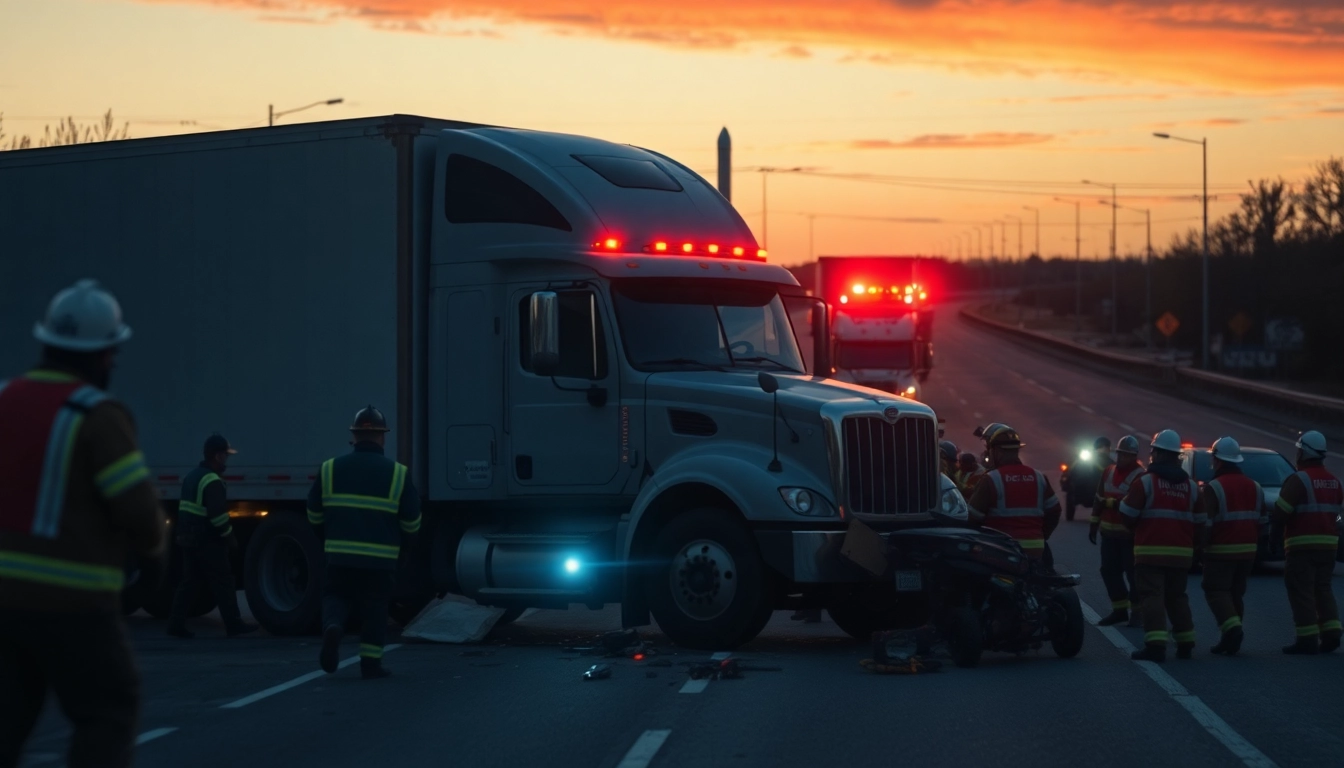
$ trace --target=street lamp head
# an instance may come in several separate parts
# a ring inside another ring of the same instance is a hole
[[[1160,133],[1156,132],[1152,134],[1155,138],[1165,139],[1169,139],[1171,138],[1170,134],[1164,133]]]
[[[343,103],[343,98],[334,98],[336,99],[331,99],[324,102],[328,105],[335,105]]]

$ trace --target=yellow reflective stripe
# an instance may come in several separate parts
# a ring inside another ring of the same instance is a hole
[[[1294,506],[1283,498],[1281,496],[1276,502],[1276,507],[1286,513],[1290,513],[1294,512]]]
[[[324,523],[324,514],[321,512],[317,512],[311,509],[306,509],[307,517],[309,522],[314,525],[320,525]]]
[[[196,504],[203,504],[203,495],[206,488],[209,484],[215,481],[222,481],[218,474],[211,472],[202,477],[198,484],[196,492]]]
[[[31,370],[23,376],[25,378],[32,381],[48,383],[74,383],[77,379],[75,376],[55,371],[43,369]]]
[[[1099,524],[1101,520],[1100,516],[1094,513],[1089,519],[1089,522],[1093,524]]]
[[[329,539],[325,542],[324,551],[328,553],[358,555],[390,559],[398,559],[400,547],[396,545],[387,545],[345,540],[333,540]]]
[[[407,471],[406,467],[398,463],[394,465],[394,471],[390,489],[387,499],[395,504],[399,503],[400,498],[403,493]]]
[[[216,527],[229,525],[229,514],[226,512],[222,514],[210,519],[210,523]]]
[[[1169,638],[1167,631],[1164,630],[1160,631],[1156,631],[1146,632],[1144,636],[1145,644],[1165,644]]]
[[[1338,631],[1344,629],[1344,625],[1342,625],[1340,620],[1337,619],[1333,620],[1329,620],[1320,624],[1320,627],[1323,632]]]
[[[1157,556],[1161,555],[1178,556],[1193,556],[1193,548],[1189,547],[1167,546],[1141,545],[1134,546],[1134,555],[1152,555]]]
[[[1307,637],[1319,635],[1320,631],[1320,627],[1317,625],[1311,625],[1309,626],[1299,626],[1295,628],[1297,637]]]
[[[1194,630],[1179,632],[1174,633],[1174,638],[1177,643],[1193,643],[1196,639],[1196,634]]]
[[[1285,539],[1285,547],[1300,545],[1328,544],[1333,546],[1338,544],[1338,535],[1300,535]]]
[[[207,516],[207,510],[202,506],[193,502],[183,500],[179,502],[179,511],[203,517]]]
[[[381,659],[383,655],[383,646],[371,644],[361,643],[359,647],[359,656],[362,658],[377,659]]]
[[[362,509],[366,509],[383,512],[394,513],[398,512],[398,504],[384,498],[351,494],[335,494],[323,496],[322,501],[324,507],[344,507]]]
[[[90,564],[11,551],[0,551],[0,577],[89,591],[120,591],[124,583],[124,571],[120,568]]]
[[[149,478],[149,471],[142,452],[137,450],[115,461],[96,474],[94,480],[105,500],[114,498],[132,487]]]
[[[324,497],[332,495],[332,467],[335,459],[329,459],[321,465],[320,476],[321,474],[322,492]]]
[[[227,525],[218,532],[221,537],[227,537],[233,533],[231,525]]]
[[[401,530],[407,533],[415,533],[419,531],[421,526],[421,517],[417,516],[413,521],[401,521]]]
[[[1212,554],[1237,554],[1252,553],[1256,552],[1258,548],[1256,544],[1215,544],[1207,547],[1206,551]]]
[[[1242,626],[1242,619],[1238,616],[1232,616],[1220,625],[1220,632],[1228,632],[1230,629]]]

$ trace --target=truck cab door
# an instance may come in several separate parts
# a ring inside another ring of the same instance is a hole
[[[513,330],[509,333],[507,417],[509,486],[511,493],[583,493],[608,490],[623,483],[621,453],[619,376],[609,312],[602,296],[591,287],[556,289],[541,285],[518,286],[512,292],[507,313]],[[558,305],[559,358],[552,375],[540,375],[530,356],[530,309],[534,292],[554,291]]]

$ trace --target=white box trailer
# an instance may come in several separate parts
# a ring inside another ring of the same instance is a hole
[[[254,613],[272,633],[310,632],[317,620],[324,556],[303,515],[303,501],[321,460],[348,450],[348,420],[364,405],[377,405],[393,424],[387,453],[406,465],[425,502],[426,525],[399,565],[397,614],[406,619],[435,593],[454,592],[509,609],[621,602],[627,626],[648,623],[650,610],[673,639],[688,645],[727,647],[754,637],[772,610],[805,599],[843,609],[853,592],[889,586],[837,556],[847,525],[861,518],[880,530],[923,521],[939,502],[934,417],[927,407],[807,375],[789,315],[807,302],[786,270],[769,264],[734,209],[697,174],[656,152],[592,139],[405,116],[375,118],[0,153],[0,372],[30,367],[39,352],[29,333],[54,292],[80,278],[94,277],[117,296],[135,335],[123,348],[111,390],[131,407],[162,495],[171,505],[210,433],[224,433],[239,450],[226,473],[235,528],[245,540],[238,568]],[[818,360],[826,371],[825,307],[812,305]],[[127,597],[161,615],[167,594],[141,587]],[[699,561],[687,546],[711,541],[719,565]],[[773,421],[773,387],[788,430]]]

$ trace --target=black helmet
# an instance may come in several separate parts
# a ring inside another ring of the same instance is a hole
[[[982,436],[987,447],[992,448],[1006,448],[1011,449],[1020,448],[1022,444],[1019,434],[1012,428],[1004,424],[994,423],[984,429]]]
[[[390,432],[386,419],[381,412],[372,405],[368,406],[357,413],[349,429],[353,432]]]
[[[1108,437],[1103,436],[1096,439],[1094,443],[1094,449],[1110,448],[1112,444]]]
[[[958,465],[964,468],[974,467],[978,466],[978,460],[974,454],[968,452],[960,454],[958,462]]]
[[[956,445],[950,441],[945,440],[940,442],[939,446],[942,457],[949,465],[955,464],[957,459],[958,449]]]

